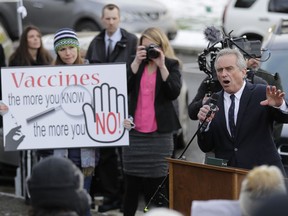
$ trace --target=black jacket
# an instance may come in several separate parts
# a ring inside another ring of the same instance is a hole
[[[179,96],[182,85],[181,80],[181,76],[179,66],[179,62],[176,60],[165,58],[165,64],[169,72],[169,75],[166,81],[164,82],[161,76],[159,67],[157,70],[156,81],[155,103],[154,103],[157,125],[159,133],[165,133],[174,131],[179,129],[181,126],[172,102],[174,100]],[[146,62],[142,62],[136,74],[133,73],[129,67],[128,72],[128,85],[129,107],[129,114],[134,117],[138,99],[140,83]]]
[[[6,66],[6,62],[4,50],[2,44],[0,44],[0,67],[5,67]]]
[[[130,33],[123,29],[120,29],[122,36],[121,40],[117,42],[113,51],[111,54],[110,58],[110,62],[128,62],[132,59],[131,58],[135,56],[137,45],[138,40],[136,36],[135,35]],[[86,55],[86,59],[88,59],[90,63],[107,63],[106,57],[105,46],[105,30],[103,30],[92,40],[87,51]]]

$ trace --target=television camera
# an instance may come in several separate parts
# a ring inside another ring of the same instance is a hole
[[[234,38],[231,36],[232,30],[227,36],[218,29],[213,26],[211,27],[207,27],[204,31],[205,38],[209,41],[207,48],[202,52],[198,55],[198,63],[199,69],[208,75],[208,79],[205,80],[206,88],[207,92],[206,93],[207,96],[211,96],[215,92],[214,87],[218,81],[217,79],[216,72],[214,67],[214,63],[216,58],[217,53],[222,49],[227,48],[238,48],[245,58],[249,59],[250,58],[261,58],[261,40],[249,41],[245,36],[241,37]],[[267,59],[270,57],[269,55]]]

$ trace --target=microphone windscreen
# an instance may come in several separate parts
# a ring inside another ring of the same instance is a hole
[[[221,33],[221,31],[213,26],[209,26],[211,27],[207,27],[204,31],[205,38],[211,43],[212,43],[212,44],[220,41],[222,36]]]

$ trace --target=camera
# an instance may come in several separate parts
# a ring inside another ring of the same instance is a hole
[[[250,41],[246,39],[241,39],[243,40],[234,41],[234,46],[232,47],[236,47],[239,48],[241,52],[244,56],[246,58],[252,58],[250,57],[256,58],[260,58],[261,56],[261,42],[260,40]]]
[[[237,38],[231,36],[231,32],[227,35],[219,30],[213,26],[211,27],[207,27],[204,32],[205,37],[209,42],[208,47],[202,52],[198,55],[198,65],[200,70],[207,74],[209,79],[205,81],[207,91],[206,93],[211,95],[215,86],[218,81],[216,71],[214,67],[214,63],[217,55],[220,50],[226,48],[237,48],[242,53],[245,58],[260,58],[262,50],[261,49],[261,41],[257,40],[253,41],[249,41],[245,36],[239,37],[235,37]]]
[[[147,60],[152,59],[158,58],[160,55],[160,53],[154,48],[159,48],[159,46],[154,44],[150,44],[149,46],[144,49],[147,51]]]

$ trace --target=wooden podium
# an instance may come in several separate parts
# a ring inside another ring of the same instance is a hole
[[[193,200],[225,199],[238,199],[241,187],[241,183],[248,172],[247,170],[228,167],[221,167],[197,163],[176,159],[168,159],[169,165],[169,207],[180,212],[186,216],[190,216],[191,206]]]

